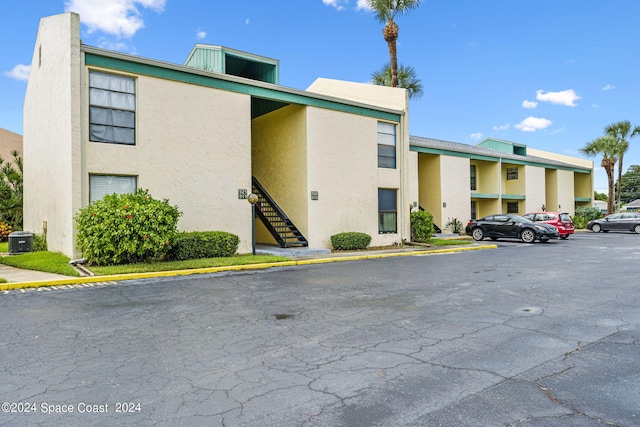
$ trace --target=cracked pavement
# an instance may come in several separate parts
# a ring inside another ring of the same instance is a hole
[[[111,283],[99,286],[5,292],[0,295],[2,319],[0,401],[11,404],[0,413],[0,426],[33,425],[112,425],[117,424],[191,426],[631,426],[640,425],[640,286],[640,235],[578,233],[569,240],[530,245],[500,240],[498,249],[451,254],[404,257]]]

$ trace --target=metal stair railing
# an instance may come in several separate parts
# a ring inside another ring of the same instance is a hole
[[[256,203],[255,210],[257,215],[281,247],[283,248],[296,246],[301,247],[308,247],[308,241],[268,193],[255,177],[252,177],[252,192],[258,196],[258,202]]]

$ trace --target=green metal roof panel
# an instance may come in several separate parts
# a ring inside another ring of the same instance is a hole
[[[185,62],[185,65],[194,67],[209,71],[217,72],[275,84],[279,84],[279,61],[274,59],[264,57],[220,46],[204,45],[198,44],[193,49]]]

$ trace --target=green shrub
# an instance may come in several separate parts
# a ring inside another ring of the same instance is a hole
[[[369,245],[371,243],[372,237],[366,233],[358,232],[343,232],[334,235],[330,237],[332,245],[335,250],[357,250],[366,249]]]
[[[46,236],[45,234],[34,234],[33,237],[33,251],[36,252],[43,251],[47,251],[48,247],[47,243]]]
[[[588,221],[585,217],[579,216],[573,216],[571,218],[575,228],[578,229],[585,229],[589,220]]]
[[[458,234],[462,234],[464,231],[464,227],[463,223],[456,218],[452,218],[445,224],[445,228],[450,230],[453,233]]]
[[[588,221],[595,219],[601,218],[603,216],[600,210],[597,208],[589,206],[577,207],[575,211],[575,216],[580,216],[584,218]]]
[[[601,218],[602,214],[600,210],[594,207],[586,206],[576,208],[575,215],[571,217],[575,228],[582,229],[586,228],[587,223],[591,220]]]
[[[149,194],[148,190],[140,189],[133,194],[109,195],[80,210],[76,217],[78,231],[77,244],[83,255],[91,264],[110,265],[146,261],[164,256],[169,249],[177,230],[177,223],[181,213],[177,207],[169,205],[168,200],[155,200]]]
[[[166,258],[171,261],[176,261],[205,258],[228,257],[234,255],[237,251],[240,241],[239,237],[231,233],[216,231],[210,231],[206,232],[181,232],[176,234]]]
[[[420,243],[429,243],[434,231],[433,216],[427,211],[420,210],[411,213],[410,219],[411,225],[411,235],[412,241]]]

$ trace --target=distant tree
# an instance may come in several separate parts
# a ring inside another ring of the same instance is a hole
[[[621,206],[621,189],[623,161],[624,154],[628,151],[629,145],[627,138],[631,138],[640,134],[640,126],[631,127],[632,126],[629,120],[616,122],[605,127],[605,133],[610,136],[616,138],[617,146],[616,154],[618,159],[618,179],[616,193],[617,198],[616,203],[616,209],[619,210]]]
[[[602,157],[601,165],[605,170],[608,180],[608,190],[607,211],[609,214],[613,213],[614,187],[614,171],[617,160],[617,156],[619,148],[618,142],[616,138],[612,136],[602,136],[586,144],[580,151],[589,157],[593,157],[600,154]]]
[[[594,191],[594,200],[604,201],[608,201],[607,194],[603,193],[599,193],[596,191]]]
[[[21,230],[23,225],[23,161],[18,152],[13,150],[12,154],[14,162],[6,161],[0,156],[0,221],[6,222],[13,227],[14,230]]]
[[[423,93],[423,86],[415,71],[412,67],[408,66],[399,65],[398,72],[398,86],[407,90],[409,99],[422,97]],[[371,74],[371,82],[376,85],[387,86],[392,87],[392,73],[390,64],[388,62],[379,70]]]
[[[390,65],[392,74],[391,87],[398,87],[397,41],[399,32],[399,28],[394,19],[398,13],[406,14],[409,10],[419,7],[420,0],[365,0],[365,2],[374,12],[378,21],[384,23],[385,25],[382,31],[383,36],[388,45],[390,60]]]
[[[640,165],[631,165],[625,174],[622,175],[620,189],[621,187],[621,203],[624,204],[629,203],[635,200],[640,199]]]

